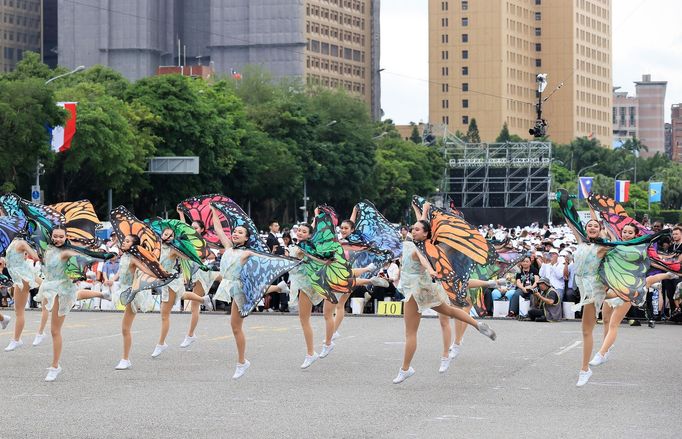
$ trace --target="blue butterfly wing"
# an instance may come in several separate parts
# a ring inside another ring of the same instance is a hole
[[[250,236],[248,246],[251,249],[266,253],[270,251],[269,250],[266,244],[260,237],[259,231],[251,219],[236,202],[231,200],[228,202],[215,202],[211,203],[214,207],[224,214],[230,224],[230,229],[232,230],[236,227],[243,227],[250,231]]]
[[[14,216],[23,218],[27,218],[21,208],[21,198],[15,194],[9,193],[4,195],[0,196],[0,213],[5,216]]]
[[[299,260],[273,255],[268,253],[254,252],[254,254],[248,257],[241,269],[240,276],[244,293],[246,297],[245,303],[240,310],[240,314],[245,317],[253,310],[265,294],[272,282],[301,263]]]
[[[3,253],[15,237],[23,233],[26,227],[27,222],[24,218],[14,217],[0,217],[0,253]]]
[[[402,254],[402,241],[399,232],[376,208],[369,200],[364,200],[356,205],[357,212],[356,217],[355,233],[359,235],[365,243],[380,250],[387,251],[393,255],[393,258],[399,258]]]

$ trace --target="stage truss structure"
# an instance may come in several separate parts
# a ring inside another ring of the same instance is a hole
[[[457,207],[466,208],[544,208],[549,210],[550,200],[552,151],[551,143],[533,141],[508,143],[466,143],[453,136],[448,136],[444,143],[443,154],[446,166],[439,190],[443,201],[449,197]]]

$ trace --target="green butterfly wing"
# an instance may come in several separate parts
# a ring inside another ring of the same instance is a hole
[[[310,239],[310,243],[306,243],[309,247],[303,249],[315,257],[323,259],[329,259],[339,252],[343,253],[341,246],[337,239],[332,216],[327,211],[321,211],[315,218],[315,226],[313,235]]]
[[[170,228],[174,234],[174,239],[168,244],[197,264],[204,271],[209,269],[203,264],[203,260],[208,257],[209,250],[206,241],[188,224],[178,220],[172,219],[164,219],[157,217],[156,218],[146,219],[145,222],[153,231],[160,238],[164,230]]]
[[[642,244],[635,246],[618,246],[608,252],[601,262],[599,273],[603,280],[618,296],[624,300],[629,301],[638,306],[642,304],[645,298],[646,274],[650,267],[650,261],[646,254],[647,248],[647,244]]]

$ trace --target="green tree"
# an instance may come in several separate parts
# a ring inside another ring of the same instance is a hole
[[[231,172],[240,155],[240,146],[245,134],[245,115],[242,102],[234,93],[233,89],[223,82],[213,85],[178,75],[163,75],[143,79],[135,83],[128,92],[127,97],[129,102],[147,107],[155,117],[151,123],[143,126],[159,139],[156,153],[160,156],[198,156],[200,161],[200,175],[153,175],[150,179],[152,188],[143,195],[144,202],[137,205],[140,209],[172,210],[178,201],[186,197],[203,193],[220,192],[224,190],[226,176]]]
[[[420,144],[422,143],[422,139],[417,125],[413,123],[411,123],[412,127],[410,138],[411,141],[416,144]]]
[[[0,81],[0,131],[4,134],[0,138],[0,179],[3,191],[16,191],[28,198],[30,185],[34,177],[37,160],[49,164],[54,156],[50,149],[48,133],[45,127],[63,124],[67,113],[56,105],[55,98],[51,89],[45,85],[41,78],[8,80],[5,76]]]
[[[468,142],[471,143],[479,143],[481,142],[479,130],[477,126],[476,119],[472,118],[469,124],[466,136]]]
[[[513,143],[518,142],[522,142],[523,140],[521,137],[515,134],[510,134],[507,122],[504,122],[503,126],[500,133],[494,142],[501,143],[509,142]]]
[[[375,201],[376,206],[392,221],[399,222],[404,219],[404,210],[409,209],[412,195],[417,194],[427,196],[436,192],[440,182],[445,164],[437,150],[397,138],[385,138],[380,140],[377,152],[377,162],[374,174],[376,189],[378,196]]]
[[[502,128],[500,133],[496,139],[495,141],[498,143],[502,143],[510,141],[511,136],[509,131],[507,122],[505,121]]]
[[[62,153],[56,154],[53,166],[49,168],[47,177],[50,202],[87,198],[93,201],[100,209],[100,213],[105,214],[106,190],[111,189],[117,193],[117,200],[132,202],[146,185],[143,176],[148,158],[153,154],[157,138],[145,127],[158,121],[147,108],[135,103],[129,104],[108,94],[103,85],[86,82],[81,82],[72,87],[57,90],[57,98],[77,101],[77,129],[70,149]]]

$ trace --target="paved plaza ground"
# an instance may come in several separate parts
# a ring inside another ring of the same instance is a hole
[[[235,362],[235,348],[229,326],[229,316],[217,313],[203,314],[197,332],[200,340],[188,349],[179,348],[189,321],[189,314],[174,314],[168,342],[172,347],[155,360],[150,356],[158,337],[160,318],[158,314],[139,315],[133,327],[132,371],[114,371],[121,354],[120,314],[109,312],[72,312],[65,322],[62,373],[55,383],[42,382],[51,358],[51,340],[38,347],[30,346],[39,319],[38,312],[28,312],[24,347],[9,353],[0,351],[2,416],[0,438],[207,438],[311,438],[376,437],[411,438],[482,437],[679,437],[682,384],[682,326],[659,325],[655,328],[622,326],[611,362],[594,369],[593,379],[583,389],[575,387],[581,352],[580,322],[540,323],[499,320],[488,321],[499,334],[495,343],[470,329],[465,338],[462,351],[446,374],[438,374],[441,345],[440,327],[436,318],[423,319],[414,364],[417,374],[399,386],[391,383],[401,363],[403,344],[403,322],[402,318],[351,316],[344,321],[335,351],[306,370],[299,369],[305,353],[303,337],[296,314],[256,314],[246,318],[247,355],[253,366],[239,382],[231,379]],[[323,333],[323,318],[315,315],[313,322],[318,353]],[[0,344],[4,347],[10,339],[10,328],[0,332]],[[601,326],[594,333],[600,339]]]

